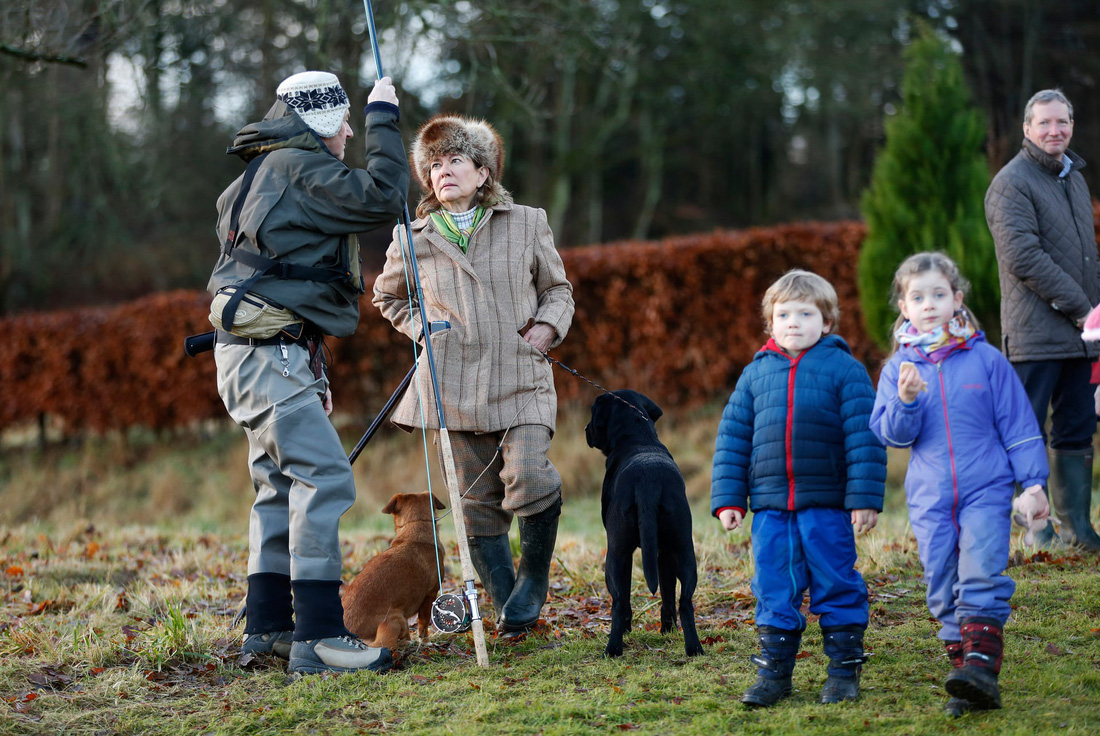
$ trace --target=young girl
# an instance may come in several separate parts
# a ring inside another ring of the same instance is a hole
[[[927,588],[928,609],[942,624],[939,633],[954,669],[947,677],[946,688],[952,697],[945,709],[953,716],[970,710],[1001,707],[997,681],[1003,653],[1003,630],[1015,584],[1006,574],[1010,537],[1010,515],[1015,483],[1037,504],[1040,519],[1050,512],[1043,490],[1048,474],[1045,445],[1028,398],[1010,363],[987,342],[963,304],[966,283],[954,262],[941,253],[920,253],[905,259],[896,273],[893,288],[901,314],[894,327],[894,353],[881,372],[870,429],[887,445],[912,449],[905,484],[911,525],[916,536]]]

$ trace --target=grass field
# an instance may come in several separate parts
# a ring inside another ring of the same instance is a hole
[[[891,485],[879,528],[859,539],[860,565],[872,594],[862,701],[835,707],[816,704],[826,667],[815,622],[805,632],[792,697],[772,710],[745,710],[737,701],[755,675],[746,657],[755,651],[748,533],[725,534],[708,514],[709,468],[717,406],[699,412],[668,415],[659,428],[685,473],[693,505],[701,581],[695,599],[705,656],[685,658],[682,636],[658,634],[658,603],[634,577],[635,624],[621,660],[602,657],[610,617],[602,570],[604,540],[597,500],[603,457],[583,444],[583,413],[562,416],[553,457],[566,479],[566,501],[544,621],[534,633],[516,641],[489,636],[490,668],[476,666],[469,635],[437,635],[397,651],[397,666],[387,675],[358,674],[290,679],[279,662],[239,660],[241,628],[229,629],[244,592],[249,485],[243,437],[222,425],[169,437],[113,436],[41,452],[8,443],[0,460],[0,734],[275,733],[661,733],[839,734],[878,733],[1096,734],[1100,728],[1100,564],[1095,556],[1036,553],[1015,543],[1010,574],[1018,583],[1001,681],[1006,709],[951,719],[942,714],[947,667],[924,603],[921,573],[899,486],[905,458],[892,455]],[[427,482],[419,438],[388,431],[375,440],[356,465],[361,499],[344,521],[345,580],[388,543],[392,522],[378,511],[393,492],[423,489]],[[449,553],[445,588],[457,591],[457,556],[449,516],[439,526]],[[439,478],[431,479],[437,496],[444,496]]]

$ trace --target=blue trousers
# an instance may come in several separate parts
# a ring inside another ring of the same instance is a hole
[[[766,509],[753,512],[752,537],[755,571],[751,587],[757,600],[756,625],[791,631],[805,630],[806,622],[800,610],[805,591],[810,591],[810,612],[820,616],[820,626],[825,627],[867,625],[869,612],[867,588],[861,575],[854,567],[857,557],[849,510],[834,508],[809,508],[793,512]]]
[[[939,638],[945,641],[960,640],[959,622],[970,617],[987,617],[999,620],[1002,626],[1010,614],[1009,601],[1015,589],[1015,582],[1004,573],[1007,567],[1011,532],[1010,508],[1014,488],[1010,486],[991,486],[967,490],[960,489],[957,504],[947,490],[940,498],[908,498],[910,522],[916,537],[927,589],[926,597],[929,611],[941,624]]]

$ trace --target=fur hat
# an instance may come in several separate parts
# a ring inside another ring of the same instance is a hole
[[[504,164],[504,149],[500,136],[488,122],[455,115],[437,115],[422,125],[412,145],[412,159],[413,169],[423,189],[427,192],[432,192],[430,172],[431,161],[440,155],[457,153],[467,157],[477,164],[488,168],[493,182],[499,186]]]
[[[282,82],[277,89],[277,97],[301,117],[308,126],[322,138],[331,138],[339,133],[343,124],[346,110],[350,107],[348,98],[336,75],[327,72],[307,71],[293,75]]]

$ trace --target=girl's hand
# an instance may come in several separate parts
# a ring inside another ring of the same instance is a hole
[[[740,528],[742,525],[743,514],[739,511],[728,507],[720,512],[718,517],[725,530],[732,531]]]
[[[1097,416],[1100,416],[1100,385],[1098,385],[1096,390],[1094,394],[1094,409]]]
[[[325,393],[322,400],[323,402],[323,406],[326,416],[330,416],[333,409],[333,402],[331,389],[326,389]]]
[[[877,524],[878,511],[872,509],[858,509],[851,511],[851,523],[857,533],[870,532]]]
[[[1027,522],[1043,520],[1049,518],[1050,509],[1049,502],[1041,485],[1035,484],[1025,489],[1013,502],[1013,510]]]
[[[917,397],[920,392],[927,389],[927,384],[922,378],[915,364],[911,362],[906,361],[901,363],[898,378],[898,396],[901,401],[906,404],[911,404],[915,402]]]

